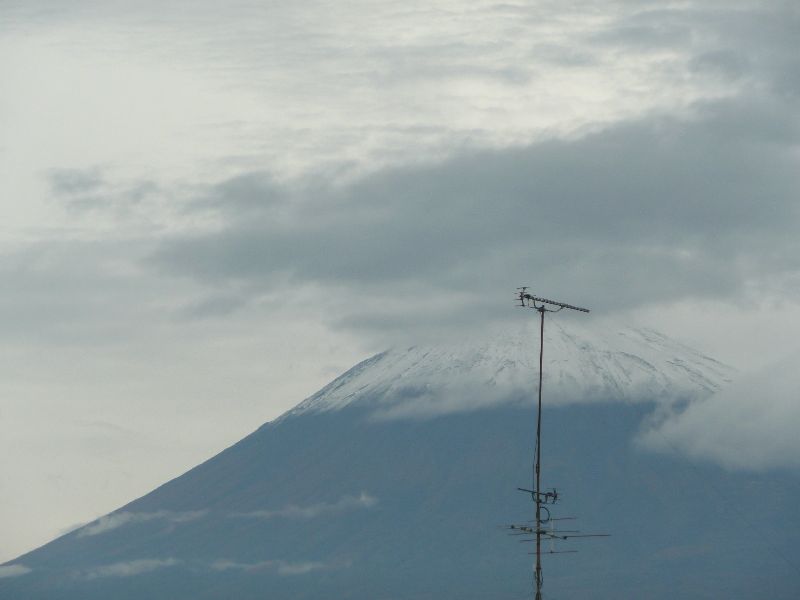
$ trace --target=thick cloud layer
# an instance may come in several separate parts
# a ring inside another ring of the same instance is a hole
[[[800,439],[797,434],[797,424],[800,420],[800,351],[758,372],[744,375],[737,383],[707,399],[688,406],[685,411],[669,417],[644,433],[639,441],[647,447],[664,452],[688,455],[694,460],[711,460],[731,468],[753,469],[778,468],[800,469]]]
[[[518,273],[533,273],[537,284],[604,310],[693,298],[731,298],[756,284],[778,294],[793,286],[800,255],[796,233],[800,226],[796,195],[800,179],[794,148],[800,131],[791,105],[780,102],[745,102],[739,99],[696,105],[692,116],[680,119],[663,117],[622,124],[576,140],[543,142],[519,149],[473,153],[432,166],[386,170],[344,188],[280,189],[265,175],[254,173],[223,182],[209,191],[194,209],[216,212],[220,224],[216,231],[167,237],[152,261],[171,274],[187,274],[211,286],[242,280],[266,289],[291,283],[324,286],[334,298],[340,293],[352,309],[337,316],[355,326],[427,328],[430,298],[455,296],[460,301],[435,311],[435,321],[480,319],[487,300],[500,290],[511,291]],[[404,295],[404,308],[394,308],[394,322],[380,319],[384,295]]]

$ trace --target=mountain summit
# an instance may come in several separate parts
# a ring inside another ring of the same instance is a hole
[[[538,366],[538,333],[532,328],[469,344],[389,350],[361,363],[294,408],[216,456],[143,497],[0,568],[0,599],[10,599],[293,599],[349,598],[354,600],[517,599],[531,595],[530,547],[501,526],[532,518],[531,496],[515,491],[530,484],[535,385]],[[576,528],[612,532],[611,538],[569,544],[581,553],[553,557],[545,563],[545,593],[552,598],[796,598],[800,579],[787,561],[799,533],[795,505],[800,483],[793,474],[737,474],[710,465],[689,463],[680,455],[653,454],[636,443],[637,435],[659,415],[699,402],[727,384],[731,369],[649,329],[580,327],[564,319],[546,324],[543,485],[558,487],[562,500],[552,509],[560,516],[577,516]],[[770,509],[757,514],[752,508],[767,503]]]
[[[376,416],[425,416],[466,411],[519,401],[529,401],[538,377],[539,330],[533,326],[496,334],[493,338],[443,347],[415,347],[387,351],[362,362],[287,413],[284,418],[357,406],[373,410]],[[553,320],[545,328],[544,379],[548,404],[620,401],[627,402],[650,402],[703,397],[717,391],[731,379],[732,369],[650,329],[602,326],[587,327]]]

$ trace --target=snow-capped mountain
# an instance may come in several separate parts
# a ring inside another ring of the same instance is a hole
[[[349,598],[354,600],[515,599],[531,595],[530,545],[508,535],[502,524],[532,519],[530,497],[515,490],[530,483],[534,387],[538,374],[538,331],[534,328],[499,335],[494,339],[445,347],[390,350],[363,362],[290,411],[194,469],[104,517],[0,567],[0,600],[65,599],[296,599]],[[795,473],[737,473],[646,450],[634,441],[653,413],[702,400],[726,384],[732,370],[651,330],[606,327],[591,328],[553,319],[546,324],[543,484],[561,491],[556,516],[578,516],[577,529],[612,532],[611,538],[579,544],[580,553],[553,557],[544,564],[547,598],[797,598],[800,580],[792,558],[800,528],[796,507],[800,481]]]
[[[340,409],[351,404],[368,407],[383,416],[421,416],[464,411],[529,397],[539,376],[539,330],[535,324],[501,332],[490,339],[439,347],[414,347],[387,351],[362,362],[287,413],[285,417]],[[591,327],[552,320],[545,329],[544,380],[549,404],[581,403],[602,401],[649,402],[704,397],[719,390],[730,381],[733,369],[651,329],[603,325]]]

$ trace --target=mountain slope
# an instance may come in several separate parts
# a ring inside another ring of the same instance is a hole
[[[531,394],[536,352],[535,337],[530,332],[457,348],[393,350],[363,362],[290,412],[205,463],[104,518],[13,561],[18,572],[0,578],[0,598],[26,599],[163,598],[331,598],[375,599],[520,598],[531,594],[529,546],[497,526],[532,518],[531,498],[514,490],[529,484],[533,417]],[[548,405],[545,412],[543,483],[560,489],[559,516],[578,515],[580,528],[613,532],[613,538],[572,543],[581,553],[549,557],[545,565],[546,591],[552,598],[694,598],[797,597],[800,579],[790,557],[800,529],[795,504],[800,482],[794,473],[740,474],[640,450],[633,440],[652,414],[701,398],[724,385],[730,370],[651,331],[591,332],[564,325],[550,328],[545,367]]]

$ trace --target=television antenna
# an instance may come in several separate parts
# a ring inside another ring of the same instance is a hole
[[[535,309],[540,315],[540,341],[539,364],[538,397],[534,457],[533,489],[517,488],[521,492],[529,493],[536,506],[535,519],[531,525],[508,525],[512,535],[524,536],[523,542],[536,542],[536,561],[534,570],[535,582],[535,600],[542,600],[543,580],[541,558],[543,554],[574,553],[578,550],[556,550],[555,542],[568,540],[574,538],[599,537],[608,537],[608,534],[585,534],[573,529],[562,529],[556,524],[562,521],[574,520],[574,516],[557,518],[551,515],[550,507],[561,498],[556,488],[545,490],[541,487],[541,445],[544,324],[545,314],[549,312],[559,312],[566,309],[589,313],[588,309],[532,295],[526,286],[517,289],[518,306]],[[542,548],[542,541],[550,542],[548,550]]]

